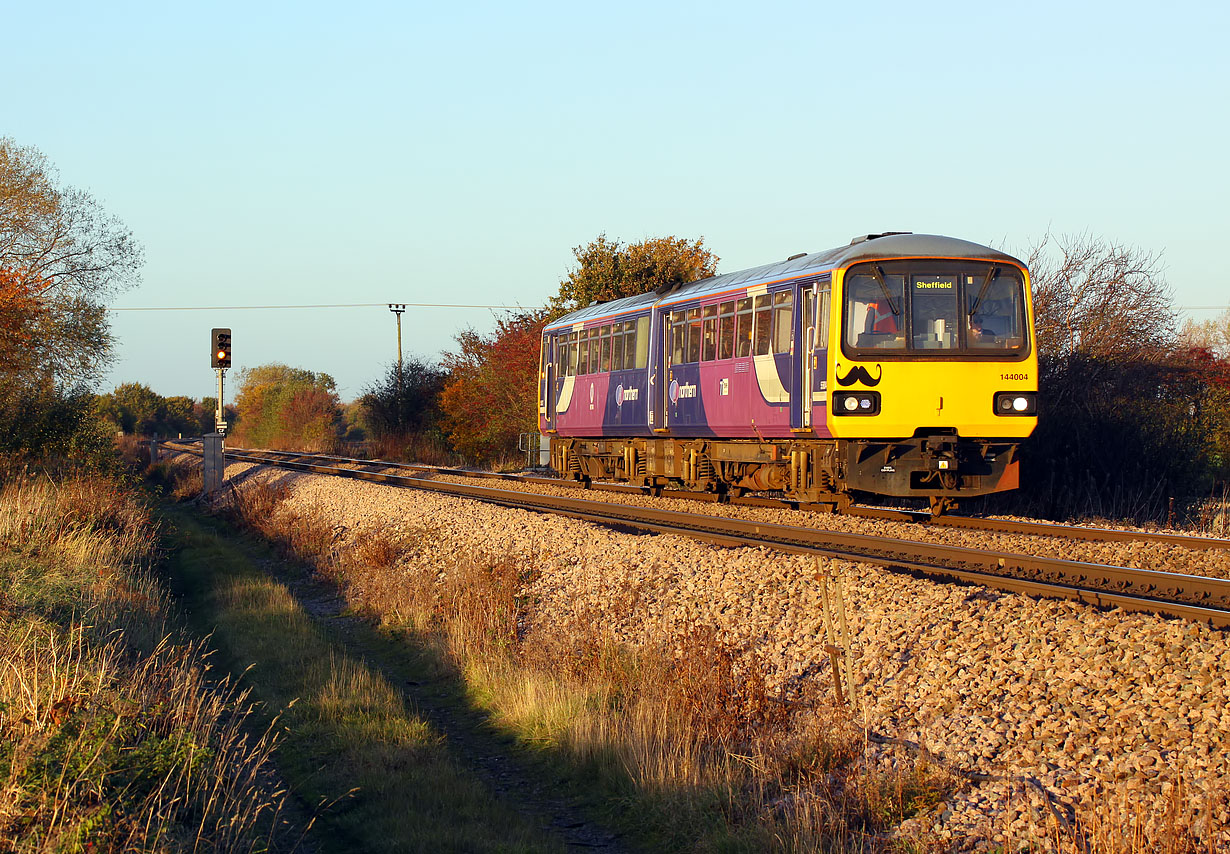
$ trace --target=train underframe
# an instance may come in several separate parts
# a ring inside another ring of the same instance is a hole
[[[925,499],[934,514],[956,507],[958,499],[1018,488],[1018,443],[1014,440],[970,439],[949,435],[927,435],[893,440],[817,439],[743,440],[648,438],[606,439],[552,437],[551,466],[562,477],[580,482],[614,481],[654,488],[676,488],[728,497],[764,492],[802,503],[827,505],[835,512],[844,512],[860,494]]]

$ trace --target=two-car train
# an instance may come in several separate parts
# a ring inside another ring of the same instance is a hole
[[[611,480],[737,495],[749,492],[770,492],[843,510],[858,493],[928,499],[933,512],[941,512],[958,499],[1017,487],[1019,444],[1037,425],[1036,362],[1028,272],[1023,262],[987,246],[940,236],[894,233],[861,237],[837,249],[583,308],[547,325],[543,334],[539,395],[540,430],[550,437],[552,467],[563,476],[581,480]]]

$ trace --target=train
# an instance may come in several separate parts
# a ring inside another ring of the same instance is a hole
[[[545,325],[542,335],[538,401],[539,431],[549,439],[551,467],[562,477],[582,482],[611,481],[712,493],[718,498],[758,495],[846,511],[853,501],[920,498],[936,515],[954,508],[961,499],[1018,488],[1020,445],[1038,423],[1037,364],[1029,272],[1024,262],[989,246],[938,235],[892,232],[859,236],[839,248],[583,307]]]

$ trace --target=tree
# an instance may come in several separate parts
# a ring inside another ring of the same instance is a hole
[[[1087,235],[1054,237],[1049,234],[1028,253],[1033,285],[1041,404],[1038,428],[1024,446],[1023,492],[1036,503],[1032,511],[1056,518],[1090,514],[1153,519],[1166,516],[1169,498],[1192,496],[1207,488],[1213,469],[1209,431],[1211,422],[1195,416],[1209,399],[1204,378],[1177,349],[1176,318],[1158,254]]]
[[[1230,359],[1230,308],[1226,308],[1218,317],[1199,322],[1189,319],[1184,322],[1179,334],[1181,345],[1190,349],[1206,350],[1213,356],[1220,359]]]
[[[439,399],[450,374],[441,366],[422,358],[410,357],[400,366],[396,363],[389,365],[380,379],[366,387],[359,401],[362,408],[361,422],[369,435],[377,440],[392,439],[402,440],[420,435],[437,426],[441,413]]]
[[[611,241],[603,234],[586,246],[578,246],[572,249],[578,265],[561,281],[558,294],[551,302],[551,311],[557,316],[587,305],[594,301],[603,302],[714,276],[719,258],[703,247],[703,237],[692,241],[672,236],[646,239],[638,243],[624,244],[617,240]]]
[[[546,309],[516,313],[497,321],[495,332],[487,337],[469,329],[457,336],[459,351],[444,354],[444,364],[449,372],[449,379],[440,397],[444,426],[455,449],[473,462],[489,461],[516,451],[519,433],[537,433],[537,377],[542,330],[549,316]]]
[[[1175,321],[1171,291],[1161,270],[1160,255],[1086,234],[1055,236],[1048,234],[1029,251],[1028,263],[1031,273],[1039,356],[1054,364],[1075,356],[1111,361],[1156,356],[1171,349],[1175,341]]]
[[[328,375],[275,363],[244,370],[238,374],[239,390],[234,403],[240,419],[234,436],[242,444],[288,450],[332,451],[336,448],[339,432],[341,413],[334,379]]]
[[[52,410],[77,413],[91,409],[83,394],[98,383],[113,345],[102,302],[117,291],[135,284],[142,261],[141,249],[121,222],[105,213],[88,193],[61,185],[53,169],[36,149],[18,146],[12,139],[0,137],[0,339],[0,433],[36,428]],[[34,435],[12,439],[31,454],[41,454]],[[49,454],[53,444],[62,449],[65,442],[51,443],[43,449]],[[42,413],[29,411],[32,406],[47,407]]]

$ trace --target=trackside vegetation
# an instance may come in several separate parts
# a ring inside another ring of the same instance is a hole
[[[755,662],[705,627],[638,649],[615,641],[597,621],[571,620],[559,625],[539,618],[521,590],[533,569],[513,557],[487,559],[438,541],[429,528],[405,533],[376,529],[340,543],[326,514],[292,506],[278,482],[253,478],[234,490],[231,514],[239,521],[311,567],[313,575],[388,641],[427,658],[461,684],[469,703],[541,761],[547,774],[569,780],[568,787],[599,807],[604,823],[618,829],[629,850],[910,850],[889,836],[899,821],[935,806],[959,782],[949,771],[903,750],[890,767],[865,763],[865,734],[849,714],[814,697],[783,700],[768,689]],[[286,666],[275,653],[274,671]]]
[[[298,835],[286,840],[280,817],[284,797],[268,764],[275,736],[248,728],[248,698],[229,681],[213,678],[203,646],[176,628],[167,594],[156,579],[160,532],[142,498],[109,478],[95,476],[43,477],[11,476],[0,481],[0,851],[171,850],[263,851],[291,848]]]

